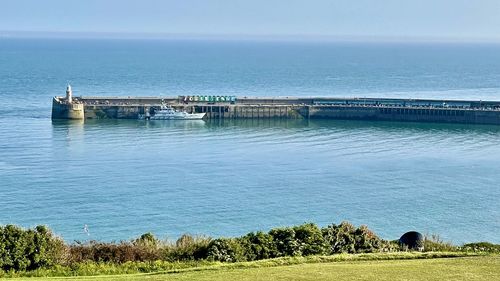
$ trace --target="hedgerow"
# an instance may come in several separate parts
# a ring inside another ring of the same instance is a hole
[[[252,232],[239,237],[213,239],[202,236],[183,235],[175,241],[161,240],[149,232],[132,241],[108,242],[91,241],[84,243],[77,242],[70,244],[65,244],[62,239],[56,236],[46,226],[38,226],[32,229],[26,229],[12,225],[0,226],[0,272],[24,272],[66,268],[77,270],[100,264],[117,265],[137,264],[158,265],[166,266],[171,263],[228,262],[253,261],[283,257],[304,257],[314,255],[332,255],[342,253],[354,254],[359,253],[394,252],[403,250],[397,242],[383,240],[365,226],[357,227],[348,222],[343,222],[337,225],[333,224],[320,228],[314,223],[306,223],[299,226],[274,228],[267,232]],[[426,238],[426,246],[431,251],[447,251],[492,252],[497,254],[500,250],[500,245],[485,243],[467,244],[461,247],[457,247],[437,239]],[[106,266],[107,270],[114,268]],[[150,271],[145,268],[141,270]]]

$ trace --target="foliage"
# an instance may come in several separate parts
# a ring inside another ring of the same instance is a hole
[[[175,241],[161,240],[150,233],[146,233],[131,241],[111,242],[102,242],[94,241],[65,245],[61,239],[54,236],[47,227],[39,226],[33,229],[25,229],[11,225],[0,227],[0,275],[9,272],[32,272],[36,274],[55,271],[70,275],[76,274],[83,275],[99,272],[106,274],[115,274],[133,272],[152,272],[160,270],[170,270],[203,264],[211,264],[216,265],[220,262],[227,262],[231,263],[245,261],[249,262],[277,258],[272,261],[280,263],[286,260],[300,260],[308,256],[335,255],[337,260],[347,254],[358,254],[378,252],[396,252],[402,250],[397,242],[386,241],[381,239],[365,226],[356,227],[348,222],[343,222],[338,225],[332,224],[321,229],[313,222],[291,227],[274,228],[267,232],[252,232],[240,237],[211,239],[207,237],[184,234]],[[435,251],[461,253],[465,255],[471,253],[500,253],[500,246],[484,242],[468,244],[458,248],[450,243],[443,242],[437,235],[427,236],[425,238],[425,251],[434,251],[427,256],[434,255]],[[321,260],[329,260],[323,256]]]
[[[357,228],[348,222],[343,222],[338,225],[332,224],[322,229],[323,236],[329,247],[329,254],[340,253],[364,253],[380,251],[384,250],[384,245],[389,245],[378,237],[370,230],[365,226],[361,226]]]
[[[211,261],[231,262],[242,261],[246,259],[243,253],[243,249],[236,239],[226,238],[219,238],[210,242],[207,253],[207,259]]]
[[[423,245],[424,251],[428,252],[431,251],[456,251],[459,249],[451,243],[450,242],[446,242],[442,240],[440,236],[435,234],[426,234],[424,237]]]
[[[159,260],[161,256],[155,244],[136,244],[128,242],[112,243],[99,242],[95,241],[91,241],[86,244],[69,245],[70,256],[68,262],[69,264],[83,262],[87,261],[102,262],[123,263],[131,261],[144,261]]]
[[[269,233],[274,241],[277,252],[277,256],[296,256],[300,255],[300,246],[298,242],[295,237],[295,230],[290,227],[286,227],[282,228],[275,228],[269,231]]]
[[[238,241],[243,249],[246,260],[250,261],[255,260],[259,260],[271,258],[277,256],[277,250],[273,238],[270,234],[258,231],[257,233],[252,232],[238,239]]]
[[[462,251],[471,252],[479,252],[492,253],[499,254],[500,252],[500,244],[494,244],[487,242],[478,242],[476,243],[472,243],[464,244],[461,248]]]
[[[184,234],[174,244],[169,246],[165,252],[164,257],[166,260],[173,261],[183,260],[181,261],[190,260],[197,260],[204,259],[208,254],[208,248],[210,244],[211,239],[207,237],[200,236],[194,237],[188,234]]]
[[[0,226],[0,269],[7,271],[13,270],[17,271],[22,270],[33,270],[42,267],[46,267],[54,265],[60,262],[65,252],[65,247],[62,240],[54,236],[50,230],[44,226],[38,226],[34,229],[25,229],[12,225],[7,225],[3,227]]]
[[[143,234],[140,237],[133,241],[133,244],[141,246],[153,247],[157,247],[161,242],[150,232]]]
[[[316,225],[312,223],[305,224],[294,227],[295,234],[295,238],[299,246],[299,251],[302,256],[315,255],[323,254],[327,252],[328,245],[325,241],[320,228]]]

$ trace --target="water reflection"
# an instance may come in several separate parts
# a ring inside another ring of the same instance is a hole
[[[163,128],[184,129],[222,129],[226,128],[255,129],[261,128],[306,129],[338,129],[343,130],[374,129],[378,131],[397,131],[428,132],[432,131],[441,132],[461,133],[468,132],[494,134],[500,133],[500,126],[490,125],[457,124],[435,123],[396,122],[382,121],[335,120],[313,119],[315,120],[295,119],[223,119],[201,120],[141,120],[119,119],[89,119],[85,120],[52,120],[52,124],[55,131],[64,131],[68,134],[76,134],[84,129],[95,128],[105,129],[106,128],[115,128],[119,127],[123,128],[156,129]]]
[[[53,137],[57,137],[64,136],[66,141],[70,141],[76,139],[83,138],[85,127],[84,129],[85,121],[83,120],[52,120],[52,127]]]

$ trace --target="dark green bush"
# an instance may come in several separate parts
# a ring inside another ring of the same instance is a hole
[[[277,256],[277,250],[273,238],[270,234],[258,231],[257,233],[252,232],[242,237],[238,238],[238,241],[244,252],[245,259],[249,261],[254,260],[258,260],[272,258]]]
[[[365,253],[376,252],[383,248],[384,244],[382,239],[375,235],[376,234],[367,228],[364,224],[356,229],[354,233],[355,241],[355,247],[356,253]]]
[[[161,243],[152,233],[148,232],[148,233],[143,234],[138,238],[133,241],[134,246],[135,245],[148,247],[155,248]]]
[[[343,222],[339,225],[332,224],[322,229],[323,235],[329,247],[329,254],[340,253],[355,253],[355,249],[354,245],[355,241],[353,235],[355,229],[353,225],[347,222]]]
[[[0,269],[7,271],[13,270],[17,271],[32,270],[44,267],[49,267],[61,262],[65,252],[65,246],[62,240],[54,236],[50,230],[44,226],[38,226],[34,229],[25,229],[12,225],[8,225],[0,228]]]
[[[316,225],[312,223],[308,223],[293,228],[295,232],[295,238],[299,246],[299,252],[302,256],[323,254],[328,250],[328,246],[323,237],[321,229]]]
[[[373,252],[382,250],[384,246],[384,242],[365,226],[357,228],[348,222],[343,222],[338,225],[332,224],[322,229],[323,236],[329,248],[329,254],[342,253],[362,253]]]
[[[273,229],[267,233],[260,232],[254,233],[253,232],[241,237],[226,241],[217,247],[218,252],[212,251],[209,255],[212,260],[217,260],[221,261],[228,260],[244,260],[248,261],[265,259],[269,258],[285,256],[295,256],[320,254],[324,253],[327,248],[320,229],[315,224],[309,223],[293,227],[277,228]],[[222,254],[233,253],[233,255],[224,255]],[[217,244],[222,241],[216,241]]]
[[[211,241],[208,247],[207,255],[207,259],[211,261],[231,262],[244,261],[245,258],[242,247],[236,239],[224,238],[220,238]]]
[[[300,246],[298,242],[295,237],[295,230],[290,227],[286,227],[282,228],[277,228],[273,229],[268,233],[272,236],[277,252],[277,256],[296,256],[300,255]]]

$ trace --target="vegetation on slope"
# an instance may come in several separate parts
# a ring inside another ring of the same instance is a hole
[[[323,260],[338,260],[346,257],[338,254],[359,254],[352,257],[382,259],[403,258],[408,257],[404,247],[395,241],[387,241],[380,238],[365,226],[356,227],[346,221],[338,225],[334,224],[321,228],[311,223],[290,227],[274,228],[267,232],[252,232],[240,237],[211,239],[207,237],[193,237],[189,235],[183,235],[175,242],[159,240],[148,232],[135,240],[109,243],[94,241],[83,243],[66,244],[46,227],[40,225],[34,229],[25,229],[10,225],[0,228],[0,276],[59,276],[153,272],[195,268],[240,262],[273,259],[271,263],[279,262],[289,263],[293,261],[307,262],[316,258]],[[411,258],[454,256],[461,256],[468,252],[472,253],[483,252],[498,253],[499,245],[486,243],[470,244],[459,247],[446,243],[435,237],[428,237],[424,244],[426,250],[441,252],[428,254],[410,254]],[[368,256],[358,255],[364,253],[379,253]]]

